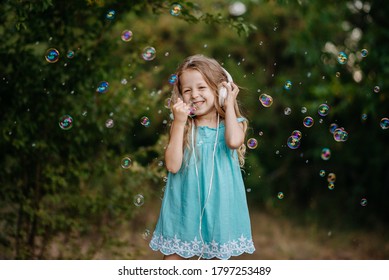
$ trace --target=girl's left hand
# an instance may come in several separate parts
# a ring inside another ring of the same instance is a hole
[[[222,84],[227,90],[227,95],[224,105],[225,111],[227,108],[228,107],[232,107],[233,109],[238,93],[239,93],[239,89],[237,85],[232,82],[228,83],[226,82],[222,82]]]

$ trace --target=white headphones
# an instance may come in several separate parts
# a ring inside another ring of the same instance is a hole
[[[221,86],[218,91],[219,97],[219,104],[222,108],[224,105],[225,100],[227,97],[227,92],[228,92],[226,87],[222,86]],[[222,67],[223,70],[227,77],[227,86],[229,86],[231,90],[231,83],[233,82],[233,80],[230,74]]]

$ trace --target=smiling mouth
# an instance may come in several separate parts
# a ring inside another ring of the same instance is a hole
[[[194,102],[192,103],[193,107],[195,107],[197,109],[206,101],[196,101],[198,102]]]

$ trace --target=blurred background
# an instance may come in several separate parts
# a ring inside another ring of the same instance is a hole
[[[256,253],[242,256],[238,259],[389,259],[389,101],[388,97],[389,53],[387,45],[389,41],[389,4],[385,0],[313,1],[304,0],[180,1],[41,0],[5,0],[0,3],[0,84],[1,128],[0,149],[0,259],[161,259],[162,255],[149,249],[148,244],[156,223],[167,177],[163,159],[170,119],[169,100],[172,87],[171,75],[186,56],[200,54],[215,58],[227,69],[240,87],[239,100],[249,123],[246,163],[242,171],[246,187]]]

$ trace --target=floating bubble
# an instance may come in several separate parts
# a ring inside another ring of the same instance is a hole
[[[324,177],[326,173],[325,170],[320,170],[319,175],[322,177]]]
[[[140,121],[141,124],[146,127],[149,127],[151,123],[148,117],[144,116],[143,116]]]
[[[109,20],[114,20],[116,13],[116,11],[114,10],[110,10],[108,11],[107,11],[106,15],[106,19]]]
[[[333,184],[332,182],[328,184],[328,189],[333,190],[335,187],[334,182]]]
[[[300,140],[302,136],[302,135],[301,131],[297,130],[295,130],[291,133],[291,137],[296,138],[294,139]]]
[[[301,113],[305,114],[307,112],[307,108],[306,107],[302,107],[301,109]]]
[[[303,125],[308,128],[312,127],[314,123],[314,121],[312,117],[308,116],[306,117],[305,117],[303,121]]]
[[[321,158],[324,160],[329,160],[331,156],[331,150],[328,148],[323,148],[321,152]]]
[[[121,161],[121,166],[122,168],[127,169],[131,167],[132,163],[131,159],[128,157],[124,157]]]
[[[75,54],[75,52],[71,50],[69,50],[66,55],[68,59],[69,58],[70,59],[74,58]]]
[[[284,85],[284,89],[286,90],[290,90],[292,87],[292,82],[289,80],[287,80]]]
[[[277,197],[278,199],[282,200],[284,197],[284,193],[282,192],[278,192]]]
[[[339,63],[343,65],[344,64],[347,62],[348,58],[345,52],[340,52],[338,55],[337,60]]]
[[[182,6],[178,3],[173,3],[170,8],[170,14],[173,16],[179,16],[181,14],[182,10]]]
[[[73,118],[69,115],[64,115],[59,118],[59,124],[60,128],[64,130],[68,130],[72,128],[73,124]]]
[[[299,139],[295,138],[292,136],[290,136],[287,141],[287,146],[291,149],[295,149],[299,148],[301,143]]]
[[[335,123],[332,123],[330,126],[329,131],[333,134],[338,127],[339,126]]]
[[[284,109],[284,114],[286,115],[290,115],[291,113],[291,108],[287,107]]]
[[[122,41],[127,42],[131,41],[133,36],[133,35],[132,31],[128,30],[124,30],[121,35],[121,37]]]
[[[362,198],[360,202],[360,205],[364,207],[367,206],[367,199],[366,198]]]
[[[265,94],[261,94],[259,98],[259,100],[264,107],[269,107],[271,106],[273,102],[273,98],[269,95]]]
[[[318,114],[321,116],[327,116],[329,112],[329,108],[330,109],[328,105],[326,104],[321,104],[318,109]]]
[[[114,125],[114,121],[111,119],[107,119],[105,123],[105,126],[108,128],[112,128]]]
[[[341,74],[339,73],[341,72],[336,72],[336,77],[339,78]]]
[[[368,120],[367,119],[367,114],[363,113],[361,116],[361,120],[364,121]]]
[[[144,198],[142,194],[138,194],[134,196],[134,205],[138,207],[142,206],[144,203]]]
[[[229,12],[231,16],[239,16],[243,15],[246,11],[246,5],[243,3],[238,1],[233,3],[229,6]]]
[[[46,61],[50,63],[56,63],[59,59],[59,51],[57,49],[51,48],[47,50],[45,56]]]
[[[155,59],[156,55],[156,51],[154,47],[149,46],[143,49],[142,58],[146,61],[150,61],[154,59]]]
[[[258,145],[258,141],[254,138],[250,138],[249,140],[248,138],[247,145],[249,149],[253,149],[257,148]]]
[[[146,240],[150,237],[150,230],[149,229],[144,229],[146,230],[142,233],[142,237],[145,241]]]
[[[260,135],[258,136],[263,136],[263,132],[261,131],[260,130],[258,134]]]
[[[389,119],[387,118],[382,118],[380,122],[380,127],[385,130],[389,128]]]
[[[363,57],[367,57],[368,53],[368,50],[366,49],[362,49],[361,52],[361,56]]]
[[[327,181],[330,183],[334,183],[336,181],[336,177],[335,173],[329,173],[327,177]]]
[[[109,87],[109,83],[105,81],[101,81],[98,85],[97,89],[96,87],[96,92],[102,94],[102,93],[106,93],[107,92]]]
[[[375,86],[374,88],[374,92],[377,93],[381,92],[380,91],[380,87],[379,86]]]
[[[172,108],[171,107],[171,102],[172,102],[171,98],[166,98],[164,102],[164,107],[168,109]]]
[[[172,74],[170,75],[168,80],[169,84],[173,85],[177,83],[178,79],[178,76],[176,74]]]
[[[336,129],[335,130],[333,136],[335,141],[340,142],[344,142],[348,139],[348,135],[347,131],[346,131],[342,128],[338,128]]]

